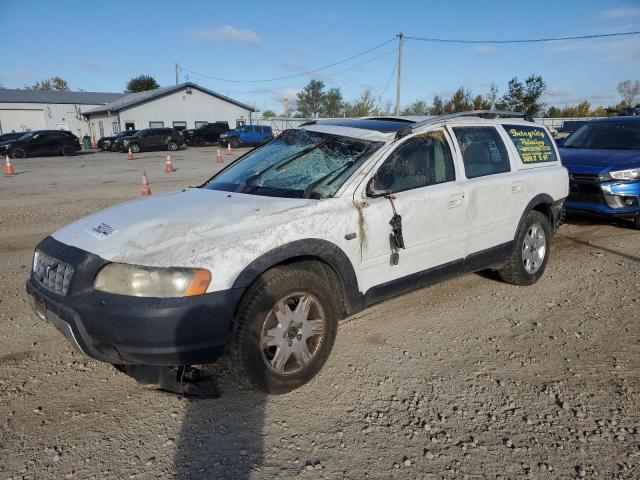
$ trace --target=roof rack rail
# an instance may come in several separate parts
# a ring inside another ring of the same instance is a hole
[[[471,111],[459,112],[437,116],[433,118],[428,119],[412,124],[408,127],[414,130],[420,127],[431,124],[438,123],[442,121],[454,118],[470,116],[477,116],[485,118],[508,117],[522,117],[528,121],[534,121],[530,114],[512,111],[490,110],[473,110]]]

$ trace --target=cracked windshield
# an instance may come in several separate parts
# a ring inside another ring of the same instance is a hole
[[[384,144],[381,142],[374,142],[315,132],[300,130],[286,130],[281,136],[252,152],[213,178],[204,187],[208,189],[278,197],[323,199],[332,196],[362,163]]]

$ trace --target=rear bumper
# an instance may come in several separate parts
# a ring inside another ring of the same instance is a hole
[[[51,323],[62,333],[77,350],[94,359],[113,364],[133,364],[167,366],[189,365],[213,362],[225,351],[236,305],[242,294],[242,289],[234,289],[185,298],[143,298],[109,294],[94,290],[91,285],[83,285],[79,282],[92,283],[96,273],[107,262],[93,255],[63,244],[49,237],[37,248],[75,267],[75,272],[67,295],[61,295],[50,290],[33,276],[26,282],[26,288],[38,317]],[[57,246],[47,249],[54,241]],[[65,246],[70,255],[64,256]]]

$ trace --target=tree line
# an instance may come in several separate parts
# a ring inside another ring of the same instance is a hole
[[[619,83],[617,89],[622,99],[618,104],[607,107],[592,107],[587,99],[574,105],[556,106],[547,106],[541,101],[547,89],[547,84],[540,75],[532,74],[522,81],[515,77],[508,82],[506,92],[500,96],[498,87],[494,82],[486,93],[475,93],[463,87],[458,88],[450,97],[435,95],[431,102],[419,98],[400,110],[402,115],[439,115],[472,110],[503,110],[523,112],[536,117],[573,117],[606,116],[608,109],[618,110],[635,106],[640,96],[640,80],[629,80]],[[365,89],[357,99],[351,102],[343,100],[343,95],[339,87],[334,87],[325,91],[325,83],[320,80],[311,80],[297,95],[297,109],[292,116],[304,118],[329,117],[352,117],[393,115],[395,111],[390,100],[384,102],[369,89]],[[276,113],[271,110],[266,110],[261,113],[263,117],[275,117]]]

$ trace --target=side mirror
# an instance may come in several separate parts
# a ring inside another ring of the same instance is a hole
[[[391,192],[387,189],[381,189],[377,182],[377,177],[375,176],[368,181],[366,188],[366,193],[367,197],[374,198],[385,196]]]

